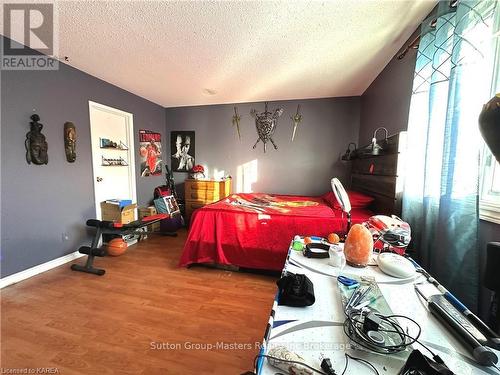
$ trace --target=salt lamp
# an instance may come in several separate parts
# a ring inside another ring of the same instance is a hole
[[[364,226],[360,224],[354,224],[351,228],[347,236],[344,247],[344,253],[348,264],[355,267],[365,267],[368,263],[370,259],[373,247],[373,237],[369,230]]]

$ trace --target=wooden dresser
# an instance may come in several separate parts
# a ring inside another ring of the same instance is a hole
[[[189,221],[193,212],[193,211],[206,205],[217,201],[231,194],[231,180],[230,178],[223,181],[186,179],[185,182],[185,212],[186,220]]]
[[[405,153],[406,145],[406,137],[407,133],[403,131],[388,138],[384,141],[377,141],[383,145],[384,150],[382,154],[374,156],[366,155],[360,157],[352,160],[351,175],[351,189],[363,192],[374,197],[375,201],[370,208],[378,214],[382,214],[389,215],[394,214],[400,216],[401,214],[403,183],[404,185],[404,165],[406,157]]]

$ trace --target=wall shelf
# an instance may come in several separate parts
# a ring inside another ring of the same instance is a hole
[[[99,138],[100,142],[100,148],[103,149],[125,151],[129,150],[128,146],[121,141],[118,143],[106,138]]]
[[[128,166],[128,164],[125,159],[121,158],[123,157],[115,158],[107,158],[103,156],[102,155],[102,159],[101,166]]]

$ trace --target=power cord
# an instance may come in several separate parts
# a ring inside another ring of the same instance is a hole
[[[356,361],[366,364],[368,366],[373,370],[376,375],[380,375],[378,371],[373,364],[372,364],[368,361],[363,359],[351,356],[349,354],[345,353],[346,361],[345,366],[341,374],[342,375],[344,375],[346,371],[348,366],[349,358]]]
[[[366,349],[383,354],[390,354],[400,352],[416,342],[420,336],[421,332],[421,328],[415,320],[403,315],[384,315],[366,310],[349,309],[345,311],[346,319],[344,323],[344,332],[353,342]],[[396,318],[408,320],[414,324],[418,331],[416,335],[412,336],[407,333],[396,320]],[[393,335],[382,335],[378,336],[369,332],[379,332]],[[385,338],[390,338],[392,342],[387,343]],[[367,329],[367,321],[372,322]]]
[[[257,360],[260,358],[266,358],[291,364],[298,364],[303,366],[311,370],[316,373],[320,374],[321,375],[335,375],[335,372],[331,374],[326,373],[316,369],[313,367],[303,362],[299,361],[289,360],[276,357],[264,354],[259,354],[255,357],[254,362],[254,367],[256,370],[257,366]]]
[[[427,346],[422,343],[419,339],[421,332],[421,326],[413,319],[403,315],[384,315],[370,311],[369,309],[361,310],[349,309],[344,311],[346,318],[344,325],[344,332],[353,342],[366,349],[383,354],[390,354],[403,351],[411,345],[417,343],[430,353],[435,362],[445,365],[444,361]],[[401,325],[396,320],[396,318],[407,320],[413,324],[417,329],[416,335],[408,335],[408,327],[405,331]],[[390,338],[393,343],[387,344],[386,340]],[[377,333],[382,333],[387,335],[377,335]]]
[[[318,370],[311,366],[303,362],[299,361],[288,360],[264,354],[260,354],[255,357],[254,362],[254,368],[257,369],[257,360],[260,358],[266,358],[287,363],[294,364],[298,364],[303,366],[309,369],[318,374],[323,375],[338,375],[333,368],[330,358],[323,358],[321,363],[321,367],[323,371]],[[349,358],[364,364],[368,366],[373,370],[376,375],[380,375],[378,371],[373,364],[366,360],[352,356],[344,352],[346,359],[346,363],[341,375],[344,375],[346,371],[348,366]]]
[[[329,375],[337,375],[334,369],[333,368],[331,361],[329,358],[322,358],[321,367],[324,372]]]

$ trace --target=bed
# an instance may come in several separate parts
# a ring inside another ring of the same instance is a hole
[[[326,236],[333,232],[344,234],[347,228],[347,220],[337,203],[332,192],[318,197],[283,195],[272,195],[260,193],[232,194],[225,199],[196,210],[192,218],[191,225],[179,265],[186,266],[198,263],[210,263],[222,265],[230,265],[245,268],[281,271],[291,239],[297,234],[304,235]],[[374,214],[368,209],[356,207],[351,212],[353,224],[363,222]]]
[[[236,266],[242,268],[259,269],[281,271],[291,239],[297,234],[323,236],[333,232],[344,234],[347,228],[347,219],[331,191],[319,197],[264,194],[260,193],[242,194],[234,194],[220,201],[196,210],[193,215],[190,229],[179,264],[185,266],[201,263]],[[406,147],[406,132],[400,132],[382,141],[383,151],[380,155],[365,154],[351,160],[351,189],[357,192],[349,192],[352,208],[352,224],[360,223],[366,220],[375,213],[388,215],[393,214],[400,215],[401,205],[402,178],[401,172],[405,158],[404,151]],[[369,144],[363,149],[369,149]]]

